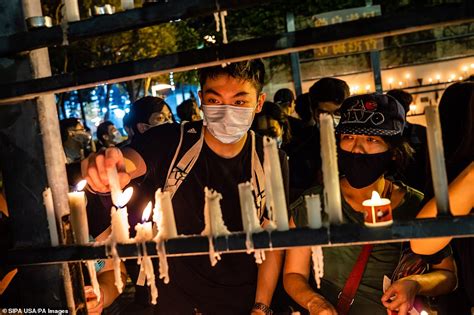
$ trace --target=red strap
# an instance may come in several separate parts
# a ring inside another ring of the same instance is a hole
[[[363,246],[362,250],[347,280],[342,291],[339,294],[338,298],[338,302],[336,308],[339,315],[344,315],[348,314],[350,308],[353,302],[354,297],[357,291],[370,255],[373,247],[372,243]]]

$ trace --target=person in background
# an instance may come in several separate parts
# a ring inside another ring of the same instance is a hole
[[[303,93],[296,98],[295,103],[295,111],[301,119],[303,126],[303,128],[311,127],[315,125],[315,123],[311,107],[311,103],[309,93]]]
[[[302,136],[303,124],[302,120],[294,117],[298,115],[295,110],[295,105],[296,105],[294,92],[289,89],[284,88],[277,91],[274,96],[274,103],[278,105],[286,116],[289,124],[289,128],[293,137],[299,138]]]
[[[177,107],[177,115],[181,122],[186,121],[190,122],[202,120],[200,113],[200,110],[198,106],[196,101],[192,99],[189,99],[184,101],[179,105]]]
[[[128,143],[137,135],[142,134],[149,129],[156,126],[168,123],[176,123],[175,119],[169,106],[161,97],[146,96],[133,103],[130,107],[130,111],[127,116],[127,120],[123,122],[129,137]]]
[[[439,110],[446,166],[449,184],[449,197],[451,213],[456,216],[463,216],[473,212],[474,186],[474,81],[453,84],[446,89],[439,103]],[[414,252],[422,254],[433,254],[443,249],[447,244],[451,243],[458,266],[459,282],[457,290],[451,296],[446,299],[447,307],[452,312],[449,314],[469,314],[474,312],[474,238],[458,238],[454,239],[447,237],[445,238],[423,239],[411,240],[411,246]],[[436,217],[437,213],[432,184],[430,176],[428,182],[425,200],[430,200],[422,209],[417,217],[422,218]]]
[[[399,179],[408,185],[421,191],[424,191],[426,183],[426,159],[427,151],[426,128],[420,125],[412,124],[407,121],[403,132],[403,136],[408,142],[415,152],[412,159],[403,173],[395,170],[394,177]],[[401,89],[395,89],[387,92],[387,94],[393,97],[404,107],[405,113],[409,112],[413,98],[411,94]]]
[[[101,123],[98,127],[96,132],[98,141],[101,146],[106,148],[115,146],[122,142],[123,138],[120,132],[111,121],[106,121]]]
[[[399,262],[403,247],[402,243],[387,243],[374,245],[324,247],[324,276],[321,281],[319,295],[309,283],[311,252],[310,247],[287,249],[284,271],[284,284],[287,291],[294,300],[314,314],[360,314],[387,315],[387,309],[393,311],[398,310],[400,315],[406,315],[412,306],[416,295],[436,296],[450,292],[456,286],[456,279],[454,261],[449,251],[442,256],[425,258],[431,262],[431,272],[421,275],[407,276],[392,283],[384,293],[382,286],[385,275],[391,277]],[[415,217],[423,197],[422,193],[398,181],[393,181],[384,177],[393,162],[399,167],[404,166],[411,151],[409,146],[402,137],[405,115],[403,108],[393,97],[380,94],[368,94],[351,97],[345,100],[341,108],[342,119],[335,130],[339,137],[338,160],[340,174],[341,202],[344,221],[364,225],[364,212],[363,201],[371,198],[373,191],[377,191],[380,196],[391,200],[393,219],[398,221],[409,220]],[[304,200],[302,196],[291,206],[292,220],[298,228],[307,226],[307,214]],[[360,284],[356,286],[348,280],[362,254],[367,253],[367,263],[356,268],[362,271]],[[317,194],[323,195],[323,186],[317,186],[306,191],[304,195]],[[355,292],[355,296],[346,296],[340,292],[349,285],[353,287],[343,292]]]
[[[276,105],[275,103],[266,101],[263,105],[261,112],[256,114],[251,128],[253,130],[258,134],[276,139],[279,148],[283,148],[290,142],[291,136],[291,131],[287,117],[282,110],[280,106]]]
[[[68,118],[60,121],[60,131],[64,150],[66,157],[67,164],[79,162],[85,157],[85,150],[91,140],[91,135],[86,130],[80,119],[76,118]]]
[[[320,148],[319,117],[319,113],[329,113],[334,117],[342,102],[349,94],[349,88],[345,81],[333,78],[323,78],[314,83],[311,88],[308,95],[303,94],[297,100],[297,109],[298,107],[298,100],[301,99],[302,106],[300,107],[304,115],[300,116],[309,124],[303,130],[300,136],[293,136],[292,140],[285,149],[289,157],[290,175],[290,202],[296,200],[304,190],[322,183]],[[311,116],[307,117],[310,112]]]

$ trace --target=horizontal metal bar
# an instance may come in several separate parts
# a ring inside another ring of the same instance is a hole
[[[315,229],[303,228],[286,231],[262,232],[253,235],[254,247],[258,249],[283,249],[293,247],[318,245],[325,246],[332,246],[353,245],[365,243],[396,242],[417,238],[449,236],[458,237],[474,237],[474,215],[463,217],[447,217],[432,219],[423,219],[406,222],[395,222],[391,227],[369,228],[355,224],[349,224],[335,225],[328,228]],[[70,245],[66,246],[39,248],[26,248],[10,250],[6,255],[5,264],[18,266],[23,265],[48,264],[66,262],[108,258],[108,249],[104,246],[85,245],[85,246]],[[208,254],[209,248],[209,241],[207,237],[199,236],[186,236],[165,241],[167,256],[202,255]],[[222,253],[246,252],[246,235],[240,232],[214,239],[215,250]],[[135,244],[118,244],[117,249],[120,257],[129,259],[139,257],[141,253],[140,247]],[[157,257],[156,244],[148,241],[146,245],[148,256]]]
[[[67,30],[67,40],[70,42],[81,39],[88,38],[146,27],[160,24],[181,19],[193,18],[211,14],[217,10],[217,4],[221,10],[238,9],[256,5],[255,1],[251,0],[219,0],[218,2],[214,0],[174,0],[166,3],[155,4],[141,8],[116,13],[112,15],[105,15],[93,17],[85,20],[69,23]],[[63,44],[63,31],[62,26],[58,25],[48,28],[28,31],[0,37],[0,57],[11,55],[20,52]],[[270,1],[264,0],[257,3],[262,4]]]
[[[398,12],[396,16],[377,17],[318,28],[309,29],[272,36],[241,41],[210,48],[188,51],[157,57],[96,68],[74,73],[69,73],[33,80],[0,85],[0,104],[8,104],[35,97],[39,95],[63,92],[91,87],[104,83],[115,83],[152,76],[171,71],[183,71],[260,57],[266,57],[300,51],[337,42],[383,37],[429,29],[443,25],[456,24],[474,20],[474,10],[462,10],[463,6],[450,4],[426,9],[424,13],[420,15],[419,10],[415,11]]]

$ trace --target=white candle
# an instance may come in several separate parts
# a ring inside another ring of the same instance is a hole
[[[115,167],[107,169],[107,173],[111,195],[113,205],[118,206],[122,206],[120,203],[121,200],[118,200],[121,198],[122,192],[120,185],[117,169]]]
[[[64,0],[64,6],[66,20],[69,22],[79,21],[80,19],[79,9],[77,0]]]
[[[145,222],[143,223],[139,223],[135,226],[136,234],[135,241],[138,242],[143,242],[152,240],[153,236],[153,233],[152,222],[146,222],[149,218],[152,210],[152,206],[151,202],[149,202],[143,212],[142,217],[142,222]]]
[[[313,270],[315,279],[317,286],[318,289],[320,289],[321,278],[322,279],[324,275],[324,261],[322,247],[320,246],[312,246],[311,249],[313,266]]]
[[[285,194],[277,146],[276,141],[268,137],[264,137],[264,162],[265,184],[266,198],[267,208],[271,214],[278,230],[283,231],[289,230],[288,215]]]
[[[222,213],[220,205],[220,201],[222,198],[221,194],[211,189],[205,188],[205,204],[204,211],[205,227],[201,234],[204,236],[208,236],[209,242],[209,254],[212,267],[215,266],[220,258],[220,254],[214,250],[213,237],[216,237],[224,235],[229,235],[230,233],[225,225],[222,217]]]
[[[76,244],[85,244],[89,243],[89,234],[87,214],[86,207],[86,201],[85,194],[82,190],[87,182],[83,179],[75,188],[76,191],[68,193],[68,197],[70,210],[70,220]]]
[[[334,127],[332,116],[328,114],[320,114],[320,139],[322,163],[324,190],[325,209],[328,214],[330,223],[335,224],[341,224],[343,221],[341,201],[337,160],[337,154]]]
[[[170,193],[167,191],[163,192],[159,188],[155,193],[155,207],[154,211],[153,220],[158,226],[158,238],[161,240],[165,240],[177,237],[177,230],[175,221],[174,212],[171,201]]]
[[[127,10],[134,9],[134,0],[121,0],[121,6],[123,10]]]
[[[56,222],[53,202],[51,190],[48,186],[43,193],[43,201],[46,209],[50,235],[51,243],[52,246],[58,246],[59,242]]]
[[[450,206],[449,207],[448,187],[448,183],[445,165],[443,142],[442,141],[442,134],[438,108],[435,106],[425,106],[425,112],[427,127],[427,137],[429,154],[432,178],[437,208],[439,213],[448,213]]]
[[[257,211],[255,205],[254,197],[252,191],[252,186],[250,182],[246,182],[244,183],[238,184],[239,196],[240,201],[242,218],[243,226],[244,231],[248,233],[254,233],[262,231],[259,220],[257,216]]]
[[[316,194],[316,195],[311,194],[313,195],[307,195],[304,197],[305,199],[307,214],[308,222],[308,226],[313,229],[317,229],[321,228],[322,224],[321,215],[321,209],[320,196]]]

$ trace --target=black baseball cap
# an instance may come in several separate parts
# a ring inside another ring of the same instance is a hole
[[[373,135],[374,136],[388,136],[401,135],[403,131],[405,123],[405,112],[403,106],[393,97],[385,94],[373,93],[354,96],[347,98],[340,107],[341,118],[339,123],[336,128],[336,133],[341,134]]]

